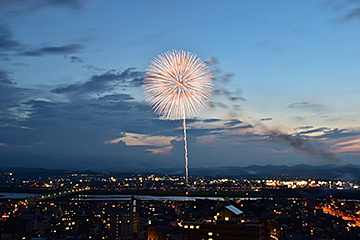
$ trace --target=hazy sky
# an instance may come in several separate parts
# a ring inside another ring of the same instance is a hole
[[[187,1],[45,0],[1,0],[0,8],[0,166],[17,166],[109,171],[141,170],[184,166],[182,121],[169,121],[155,115],[145,102],[142,90],[143,73],[155,57],[168,50],[183,49],[197,54],[214,71],[215,85],[213,95],[208,107],[194,119],[188,119],[188,132],[190,171],[194,167],[266,165],[327,164],[360,164],[360,30],[360,0],[293,0],[212,1],[208,0]]]

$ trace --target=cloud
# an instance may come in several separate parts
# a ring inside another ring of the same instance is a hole
[[[1,52],[8,51],[16,50],[17,48],[21,46],[21,44],[19,41],[15,40],[14,39],[14,35],[12,31],[8,25],[2,24],[0,26],[0,50]]]
[[[3,143],[0,142],[0,147],[9,147],[7,144]]]
[[[260,121],[270,121],[274,119],[272,118],[264,118],[260,119]]]
[[[0,70],[0,119],[7,118],[13,119],[17,118],[21,119],[21,118],[26,116],[27,111],[25,106],[20,103],[29,99],[30,99],[35,92],[31,89],[21,88],[16,86],[16,82],[14,82],[10,76],[10,72]]]
[[[62,7],[69,8],[74,10],[82,8],[88,1],[86,0],[38,0],[34,1],[22,0],[3,0],[1,1],[0,2],[0,7],[5,8],[9,8],[12,10],[15,8],[19,10],[20,9],[24,12],[27,8],[27,11],[33,11],[48,7]]]
[[[243,123],[243,122],[237,119],[231,119],[231,121],[224,124],[224,125],[232,127],[239,124]]]
[[[104,92],[113,90],[119,87],[138,87],[142,85],[143,77],[143,72],[137,71],[133,68],[129,68],[122,71],[120,70],[112,69],[104,73],[91,76],[90,80],[84,83],[79,83],[70,85],[66,87],[61,87],[51,90],[52,93],[61,94],[76,92],[88,93],[95,92]]]
[[[298,133],[298,135],[304,134],[308,134],[320,132],[324,132],[326,130],[330,130],[330,129],[326,127],[322,127],[320,128],[314,129],[306,131],[301,131],[303,132]]]
[[[298,109],[303,110],[316,112],[316,113],[324,111],[326,109],[324,105],[320,104],[313,103],[307,102],[296,102],[298,103],[293,103],[288,106],[290,108]]]
[[[116,94],[106,95],[104,97],[100,97],[99,100],[110,101],[124,101],[135,100],[130,94],[118,93],[114,93]]]
[[[356,136],[354,139],[354,137],[348,138],[343,138],[343,141],[339,142],[335,144],[335,148],[334,152],[339,153],[343,153],[350,154],[358,156],[360,156],[360,136]]]
[[[115,144],[121,142],[125,143],[128,146],[156,146],[161,147],[170,145],[172,140],[179,140],[179,137],[169,136],[163,136],[159,135],[155,136],[152,136],[148,134],[141,134],[135,133],[128,132],[124,133],[121,133],[122,136],[118,138],[112,140],[108,140],[103,143],[108,144]]]
[[[0,49],[2,60],[7,61],[11,60],[8,53],[5,54],[5,52],[9,52],[11,51],[15,53],[20,56],[27,56],[36,57],[50,55],[63,55],[77,53],[81,51],[85,47],[80,44],[68,44],[60,46],[54,46],[32,47],[27,46],[29,45],[24,44],[19,41],[14,39],[14,35],[13,32],[7,24],[0,24]],[[74,56],[71,57],[71,62],[82,62],[82,60]]]
[[[137,107],[140,103],[136,102],[112,102],[95,100],[75,99],[74,101],[64,102],[55,102],[35,100],[24,102],[16,105],[12,103],[15,107],[23,106],[28,113],[28,117],[24,120],[20,123],[26,128],[21,128],[15,127],[21,122],[8,118],[4,118],[0,124],[8,127],[0,128],[0,135],[5,137],[1,140],[12,146],[18,145],[19,146],[33,145],[38,142],[45,142],[43,151],[57,151],[62,148],[66,149],[75,154],[77,150],[70,145],[75,144],[80,149],[92,152],[91,147],[88,149],[92,144],[101,145],[108,139],[114,139],[119,137],[119,132],[132,132],[136,129],[141,132],[154,132],[152,125],[148,118],[153,117]],[[96,152],[99,147],[97,146],[92,148]]]
[[[239,129],[246,129],[255,127],[250,124],[246,124],[248,125],[233,127],[235,128],[231,128],[232,130]]]
[[[301,130],[306,129],[310,129],[314,127],[312,126],[301,126],[303,127],[299,127],[295,128],[295,130],[300,129]]]
[[[344,22],[342,23],[349,22],[355,20],[360,20],[360,2],[357,0],[342,0],[338,1],[334,0],[328,0],[322,3],[324,7],[332,10],[339,13],[339,17],[335,18],[335,22]]]
[[[344,17],[341,19],[344,21],[348,21],[356,19],[356,20],[360,20],[360,7],[358,7],[353,9],[352,9],[348,11]]]
[[[324,134],[320,136],[316,137],[319,138],[334,139],[348,137],[352,137],[360,135],[358,131],[352,131],[348,129],[344,128],[345,129],[334,128],[336,129],[328,129],[324,130]]]
[[[159,154],[162,155],[170,155],[171,153],[172,148],[173,150],[173,146],[167,146],[165,147],[161,148],[147,149],[144,150],[151,152],[152,156],[153,154],[157,155]]]
[[[10,85],[14,85],[17,83],[13,81],[12,80],[10,76],[11,73],[6,71],[4,71],[0,69],[0,83],[3,84]]]
[[[52,46],[48,47],[44,47],[33,50],[29,50],[19,53],[19,55],[26,56],[36,57],[48,55],[60,55],[77,53],[84,48],[84,46],[80,44],[69,44],[65,45],[57,47]]]
[[[210,123],[217,122],[221,121],[221,119],[217,119],[213,118],[211,119],[206,119],[202,121],[205,123]]]
[[[82,63],[83,61],[79,58],[75,56],[71,56],[71,63],[76,63],[77,62]]]

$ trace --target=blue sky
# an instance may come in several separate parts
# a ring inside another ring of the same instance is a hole
[[[261,0],[247,1],[157,1],[41,0],[2,0],[0,4],[0,142],[1,166],[19,166],[108,171],[144,170],[171,167],[182,168],[184,164],[182,125],[180,121],[169,121],[155,115],[145,102],[141,87],[144,73],[154,57],[169,50],[183,49],[197,54],[214,72],[214,92],[209,106],[194,119],[187,119],[190,168],[195,167],[266,165],[327,164],[360,164],[359,92],[360,88],[360,2],[355,0],[293,1],[284,0],[274,1]]]

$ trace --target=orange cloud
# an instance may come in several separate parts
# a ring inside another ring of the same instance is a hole
[[[150,136],[145,134],[129,133],[125,133],[125,136],[111,140],[106,141],[103,143],[108,144],[115,144],[120,142],[124,142],[127,146],[166,146],[171,145],[171,141],[173,140],[177,140],[180,138],[169,136]]]
[[[337,153],[351,153],[349,154],[360,156],[360,140],[359,138],[355,139],[351,138],[349,138],[344,141],[334,144],[335,148],[332,152]]]
[[[171,153],[172,148],[173,150],[173,146],[165,146],[167,147],[152,149],[144,149],[147,151],[151,152],[151,155],[156,154],[161,154],[170,155]]]

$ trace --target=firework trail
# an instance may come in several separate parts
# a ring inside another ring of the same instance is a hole
[[[194,116],[203,109],[210,98],[213,84],[211,76],[206,64],[199,59],[195,54],[181,50],[182,51],[173,50],[160,55],[152,61],[147,71],[143,86],[144,90],[145,98],[156,114],[162,115],[168,119],[175,119],[173,120],[183,119],[184,139],[185,146],[186,176],[186,183],[188,183],[188,157],[187,148],[186,125],[186,118],[190,118]]]

